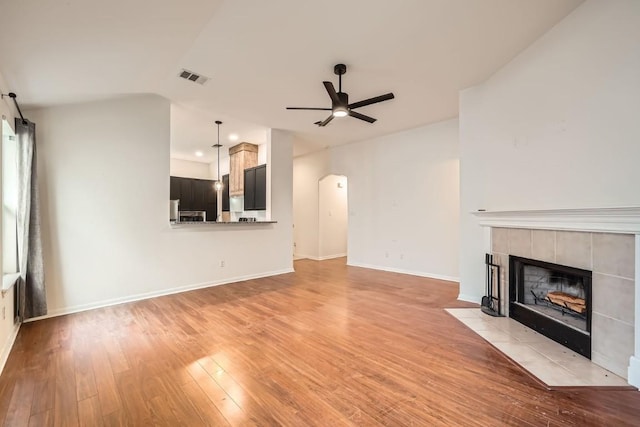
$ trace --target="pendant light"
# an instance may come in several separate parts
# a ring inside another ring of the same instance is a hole
[[[215,122],[217,126],[217,143],[212,146],[212,147],[217,148],[217,179],[215,183],[214,184],[214,188],[218,191],[222,190],[223,186],[222,182],[220,179],[220,148],[222,145],[220,144],[220,140],[219,129],[222,122],[218,120]]]

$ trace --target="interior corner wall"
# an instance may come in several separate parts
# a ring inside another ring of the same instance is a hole
[[[348,264],[353,265],[456,281],[458,280],[459,233],[459,186],[458,119],[451,119],[446,121],[365,141],[335,147],[331,149],[331,173],[348,176]]]
[[[633,0],[602,1],[588,0],[483,84],[463,91],[460,97],[461,237],[461,296],[479,301],[484,289],[484,249],[487,245],[485,233],[470,213],[479,209],[506,210],[632,206],[640,205],[640,193],[637,185],[640,181],[640,127],[638,121],[640,100],[640,2]]]
[[[104,101],[69,105],[36,110],[29,113],[37,125],[39,181],[41,193],[44,258],[49,314],[53,315],[194,288],[293,271],[291,253],[292,227],[291,214],[292,148],[290,138],[274,141],[271,148],[272,217],[278,224],[191,227],[171,228],[168,219],[169,208],[170,104],[166,99],[153,95],[140,95]]]
[[[319,180],[329,173],[329,150],[323,150],[309,155],[297,157],[293,160],[293,197],[294,227],[294,256],[302,258],[319,259],[320,254],[319,247]]]

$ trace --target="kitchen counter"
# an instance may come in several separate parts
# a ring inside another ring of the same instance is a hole
[[[230,226],[243,225],[254,226],[258,225],[273,224],[277,223],[277,221],[271,221],[261,220],[263,221],[244,222],[236,221],[218,222],[214,221],[196,222],[182,222],[178,223],[174,221],[170,221],[171,228],[192,228],[212,226],[223,226],[232,225]]]

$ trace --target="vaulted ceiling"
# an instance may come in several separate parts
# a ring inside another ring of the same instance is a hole
[[[242,139],[259,138],[268,127],[294,131],[297,154],[333,145],[370,138],[454,117],[458,114],[458,91],[483,81],[574,9],[583,0],[326,0],[319,2],[292,0],[158,0],[154,1],[110,0],[0,0],[0,73],[5,76],[7,90],[15,91],[25,108],[101,99],[133,93],[156,93],[171,99],[177,112],[172,135],[172,149],[183,150],[186,159],[195,146],[209,147],[215,140],[215,119],[226,120],[221,136],[235,131]],[[312,123],[327,116],[326,112],[284,110],[286,106],[331,106],[321,81],[330,80],[337,84],[332,65],[341,62],[349,66],[342,87],[354,101],[392,91],[397,99],[362,108],[360,112],[378,118],[373,125],[351,118],[337,119],[322,129]],[[202,86],[176,77],[182,67],[211,78]]]

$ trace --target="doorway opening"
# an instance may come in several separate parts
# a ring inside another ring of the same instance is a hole
[[[319,195],[318,236],[318,259],[323,260],[347,256],[348,226],[348,180],[346,176],[330,174],[319,180],[319,186],[318,191]]]
[[[294,184],[294,205],[293,260],[308,259],[317,261],[347,256],[348,214],[348,177],[341,175],[331,174],[320,177],[310,178],[305,183],[302,179],[296,188]]]

